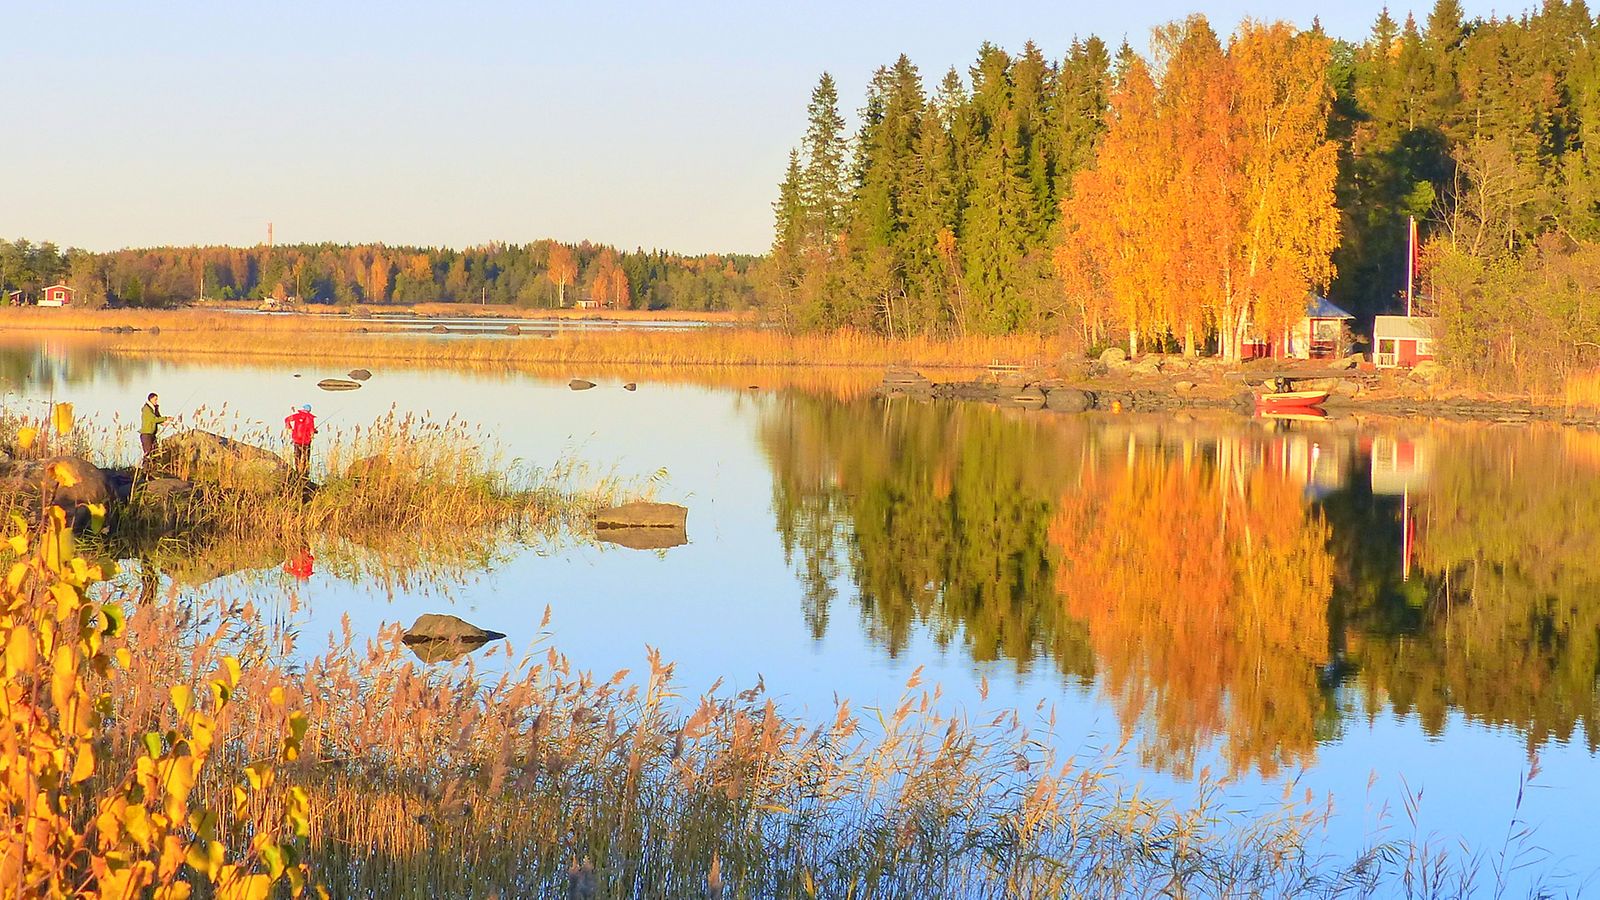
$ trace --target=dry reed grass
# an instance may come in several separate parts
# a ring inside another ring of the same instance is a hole
[[[996,362],[1042,368],[1054,364],[1068,347],[1066,337],[1044,335],[970,336],[948,340],[925,338],[888,338],[857,331],[794,334],[771,328],[723,327],[669,331],[635,329],[575,330],[551,336],[436,338],[430,336],[355,332],[371,323],[329,316],[254,316],[196,311],[110,311],[0,310],[0,329],[94,330],[123,324],[148,330],[142,333],[107,336],[105,346],[113,351],[205,354],[235,357],[285,357],[361,361],[414,361],[487,363],[517,366],[541,363],[722,367],[737,366],[883,366],[903,363],[929,367],[975,367]],[[160,328],[160,334],[147,333],[152,325]]]
[[[1354,861],[1335,861],[1317,850],[1327,811],[1289,785],[1278,802],[1241,810],[1224,782],[1204,777],[1186,810],[1151,800],[1117,774],[1120,750],[1092,758],[1059,758],[1050,750],[1056,725],[1046,713],[1027,718],[1013,711],[944,713],[939,691],[913,675],[896,707],[855,712],[845,703],[820,724],[788,718],[761,689],[680,698],[671,665],[650,651],[643,673],[594,677],[550,647],[515,656],[507,644],[492,648],[480,662],[419,666],[402,646],[397,627],[363,642],[346,630],[308,665],[291,662],[293,637],[266,623],[251,603],[216,599],[200,603],[173,598],[137,611],[126,638],[133,663],[107,684],[118,705],[111,738],[122,753],[137,753],[140,734],[167,725],[160,686],[194,680],[218,653],[230,652],[246,663],[243,684],[218,732],[222,773],[270,751],[284,714],[269,701],[278,688],[312,720],[301,759],[282,773],[311,792],[311,874],[338,897],[856,897],[1365,896],[1403,890],[1413,897],[1468,896],[1489,864],[1424,840],[1380,841]],[[226,834],[241,835],[282,813],[266,801],[223,823]],[[224,801],[230,785],[222,777],[196,786],[199,799]]]

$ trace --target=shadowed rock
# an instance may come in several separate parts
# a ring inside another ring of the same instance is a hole
[[[653,502],[635,501],[601,511],[595,515],[594,523],[597,529],[637,528],[671,528],[682,529],[686,527],[687,508],[679,505]]]
[[[51,497],[54,504],[69,510],[77,506],[87,504],[109,504],[115,496],[111,481],[103,470],[81,458],[70,456],[60,456],[42,461],[42,494]]]
[[[176,503],[187,499],[193,494],[194,486],[191,482],[179,478],[167,477],[160,477],[141,484],[139,489],[141,494],[146,500],[162,503]]]
[[[688,544],[687,530],[683,527],[661,526],[652,527],[640,526],[598,528],[595,535],[600,541],[636,550],[657,550],[671,548]]]

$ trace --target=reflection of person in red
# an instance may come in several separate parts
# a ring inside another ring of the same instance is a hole
[[[308,547],[302,547],[283,564],[283,571],[298,580],[303,581],[308,580],[314,571],[314,557]]]

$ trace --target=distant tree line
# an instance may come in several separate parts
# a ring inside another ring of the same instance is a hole
[[[612,308],[718,310],[747,308],[754,301],[753,256],[743,255],[686,256],[657,250],[624,252],[587,242],[572,245],[546,240],[523,245],[497,243],[465,249],[319,244],[247,247],[158,247],[97,254],[20,240],[0,242],[0,288],[32,291],[62,279],[79,289],[79,305],[168,306],[206,299],[298,298],[307,303],[364,304],[411,304],[427,302],[506,303],[527,307],[553,307],[588,299]]]
[[[860,110],[860,127],[847,135],[834,79],[824,74],[812,95],[806,132],[780,184],[766,301],[795,327],[856,326],[894,334],[1069,330],[1091,343],[1131,338],[1136,345],[1231,350],[1244,321],[1264,331],[1279,327],[1315,289],[1362,317],[1404,308],[1407,218],[1415,215],[1427,250],[1421,294],[1434,292],[1426,266],[1450,255],[1524,259],[1550,234],[1566,242],[1561,264],[1571,265],[1573,245],[1600,240],[1600,31],[1582,1],[1550,0],[1524,16],[1466,20],[1457,0],[1438,0],[1424,23],[1380,15],[1367,39],[1354,43],[1276,23],[1246,22],[1224,43],[1199,15],[1156,30],[1148,57],[1087,37],[1054,61],[1032,42],[1015,55],[985,43],[964,77],[952,68],[931,89],[905,56],[874,74]]]

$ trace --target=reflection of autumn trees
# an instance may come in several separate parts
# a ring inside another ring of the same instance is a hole
[[[924,627],[942,644],[961,643],[976,660],[1010,659],[1023,671],[1040,655],[1052,659],[1062,672],[1087,677],[1094,670],[1082,625],[1068,618],[1055,592],[1047,535],[1055,497],[1075,473],[1083,439],[1058,421],[1012,416],[974,405],[884,404],[870,399],[841,403],[790,393],[763,423],[762,440],[774,465],[774,503],[780,535],[805,584],[808,623],[819,637],[827,628],[844,576],[853,580],[864,628],[893,654],[903,651],[915,628]]]
[[[1390,607],[1406,597],[1351,608],[1351,657],[1359,663],[1370,709],[1378,710],[1386,701],[1399,711],[1416,713],[1431,732],[1439,733],[1452,708],[1479,722],[1518,728],[1533,748],[1551,739],[1569,740],[1581,724],[1590,750],[1600,749],[1600,698],[1595,687],[1600,676],[1600,481],[1591,447],[1575,432],[1470,428],[1452,432],[1424,495],[1414,499],[1419,532],[1415,562],[1424,589],[1412,594],[1411,627],[1398,631],[1383,625],[1403,618]]]
[[[1105,690],[1115,699],[1125,730],[1147,724],[1145,751],[1153,764],[1181,772],[1190,772],[1196,752],[1223,738],[1225,756],[1234,772],[1256,767],[1268,775],[1282,765],[1309,763],[1327,706],[1318,673],[1328,658],[1327,612],[1333,572],[1325,521],[1307,508],[1298,486],[1258,470],[1249,474],[1233,456],[1169,459],[1149,450],[1121,464],[1086,473],[1082,483],[1063,494],[1049,535],[1059,555],[1058,583],[1070,613],[1087,622]]]
[[[1097,682],[1155,766],[1186,773],[1214,746],[1233,772],[1271,772],[1312,762],[1317,742],[1335,736],[1351,707],[1415,716],[1428,733],[1442,733],[1449,713],[1521,731],[1532,746],[1578,733],[1596,748],[1600,665],[1600,438],[1571,432],[1453,426],[1430,429],[1432,472],[1409,498],[1373,495],[1363,463],[1343,486],[1310,503],[1289,450],[1305,434],[1271,432],[1244,424],[1014,415],[984,407],[832,399],[785,393],[762,421],[762,440],[773,463],[777,526],[806,590],[806,618],[819,637],[844,608],[854,610],[871,638],[896,655],[920,632],[982,660],[1011,659],[1020,671],[1044,656],[1061,672]],[[1401,579],[1402,506],[1418,521],[1410,581]],[[1360,459],[1358,434],[1316,433],[1323,452]]]

